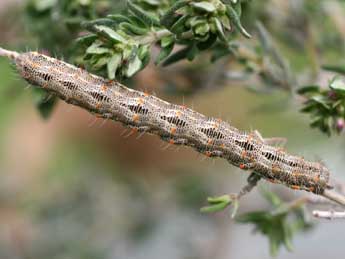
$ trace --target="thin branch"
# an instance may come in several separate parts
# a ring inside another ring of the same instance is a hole
[[[0,47],[0,56],[3,56],[13,60],[14,59],[18,57],[19,55],[19,53],[12,51],[7,50]]]
[[[332,210],[328,211],[324,211],[317,210],[313,211],[313,216],[317,218],[322,218],[331,220],[332,219],[336,219],[340,218],[344,219],[345,217],[345,211],[334,211]]]
[[[327,188],[321,195],[326,198],[339,204],[345,207],[345,196],[339,193],[335,192],[331,190],[327,190]]]

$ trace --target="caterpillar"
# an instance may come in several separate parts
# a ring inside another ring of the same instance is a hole
[[[42,88],[57,96],[66,102],[84,108],[105,118],[121,122],[135,131],[159,135],[162,140],[174,145],[186,145],[209,157],[218,157],[226,159],[231,164],[241,169],[253,171],[268,181],[285,185],[296,190],[302,190],[321,195],[327,189],[333,188],[328,184],[330,172],[322,163],[308,161],[301,157],[289,154],[280,148],[269,144],[257,131],[247,133],[239,130],[220,119],[207,117],[187,107],[169,103],[146,93],[128,88],[114,80],[108,80],[90,73],[85,70],[51,57],[35,52],[19,53],[5,50],[0,48],[0,55],[9,57],[14,63],[20,75],[29,83]]]

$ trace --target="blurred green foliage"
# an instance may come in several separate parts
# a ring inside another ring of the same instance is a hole
[[[270,244],[270,251],[272,256],[277,256],[280,247],[284,245],[288,250],[292,251],[292,240],[294,233],[301,232],[308,230],[312,227],[306,216],[305,211],[303,207],[304,203],[303,199],[295,201],[289,204],[283,202],[277,195],[272,192],[266,191],[262,192],[266,199],[271,205],[273,209],[270,211],[257,211],[251,212],[241,215],[236,219],[238,222],[247,224],[249,223],[254,225],[256,231],[268,237]]]
[[[164,61],[164,66],[184,59],[193,60],[200,52],[214,48],[229,49],[233,33],[229,34],[233,27],[246,36],[250,37],[241,24],[240,20],[241,10],[241,2],[223,2],[219,0],[203,1],[179,0],[181,1],[127,1],[127,8],[121,13],[112,14],[104,18],[94,20],[83,23],[83,27],[92,33],[79,39],[78,43],[86,50],[83,59],[85,65],[90,65],[95,70],[107,75],[109,79],[120,78],[129,78],[146,66],[151,58],[151,46],[159,44],[161,50],[156,60],[156,65]],[[173,53],[175,45],[183,46],[179,50]],[[222,44],[214,44],[217,42]]]
[[[301,110],[302,112],[310,114],[312,118],[311,127],[318,128],[323,132],[329,135],[333,132],[342,133],[344,129],[345,125],[345,83],[342,79],[338,77],[334,77],[329,83],[326,89],[315,85],[307,86],[299,89],[298,93],[306,98],[304,106]]]

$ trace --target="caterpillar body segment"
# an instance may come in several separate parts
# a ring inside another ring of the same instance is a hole
[[[183,106],[168,103],[154,96],[128,88],[115,81],[110,81],[64,62],[35,52],[29,52],[21,54],[14,52],[2,53],[0,48],[0,53],[9,57],[13,60],[21,76],[31,84],[41,87],[54,94],[69,103],[79,106],[108,118],[119,121],[128,126],[143,132],[152,133],[158,135],[164,140],[172,144],[187,145],[210,157],[220,157],[226,159],[232,164],[242,169],[254,171],[263,178],[270,181],[283,184],[293,189],[304,190],[318,194],[322,194],[329,187],[329,170],[321,163],[307,161],[300,157],[289,154],[278,147],[268,145],[265,140],[255,131],[248,133],[242,132],[219,119],[210,118]]]

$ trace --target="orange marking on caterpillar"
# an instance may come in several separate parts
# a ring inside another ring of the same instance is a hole
[[[241,169],[245,169],[246,168],[244,164],[240,164],[239,167]]]
[[[205,154],[207,157],[211,157],[212,153],[210,151],[206,151]]]
[[[244,150],[245,151],[242,151],[241,157],[244,158],[246,158],[247,154],[248,153]]]
[[[176,133],[177,129],[178,128],[175,127],[171,128],[170,133],[171,135],[172,133],[172,135]]]
[[[144,100],[142,98],[138,98],[138,104],[144,104]]]
[[[97,103],[95,107],[97,108],[95,109],[100,109],[101,107],[101,103]]]
[[[175,144],[175,141],[172,139],[170,139],[169,142],[169,144]]]
[[[280,167],[279,166],[274,164],[273,166],[272,164],[272,172],[274,173],[278,173],[280,171]]]
[[[136,122],[138,122],[140,117],[138,114],[135,114],[133,117],[133,121]]]
[[[296,185],[291,185],[290,188],[296,190],[300,190],[301,189],[300,186]]]
[[[208,145],[212,145],[213,141],[212,139],[208,139],[207,144]]]
[[[108,88],[108,86],[104,85],[103,86],[102,84],[101,89],[104,93]]]

